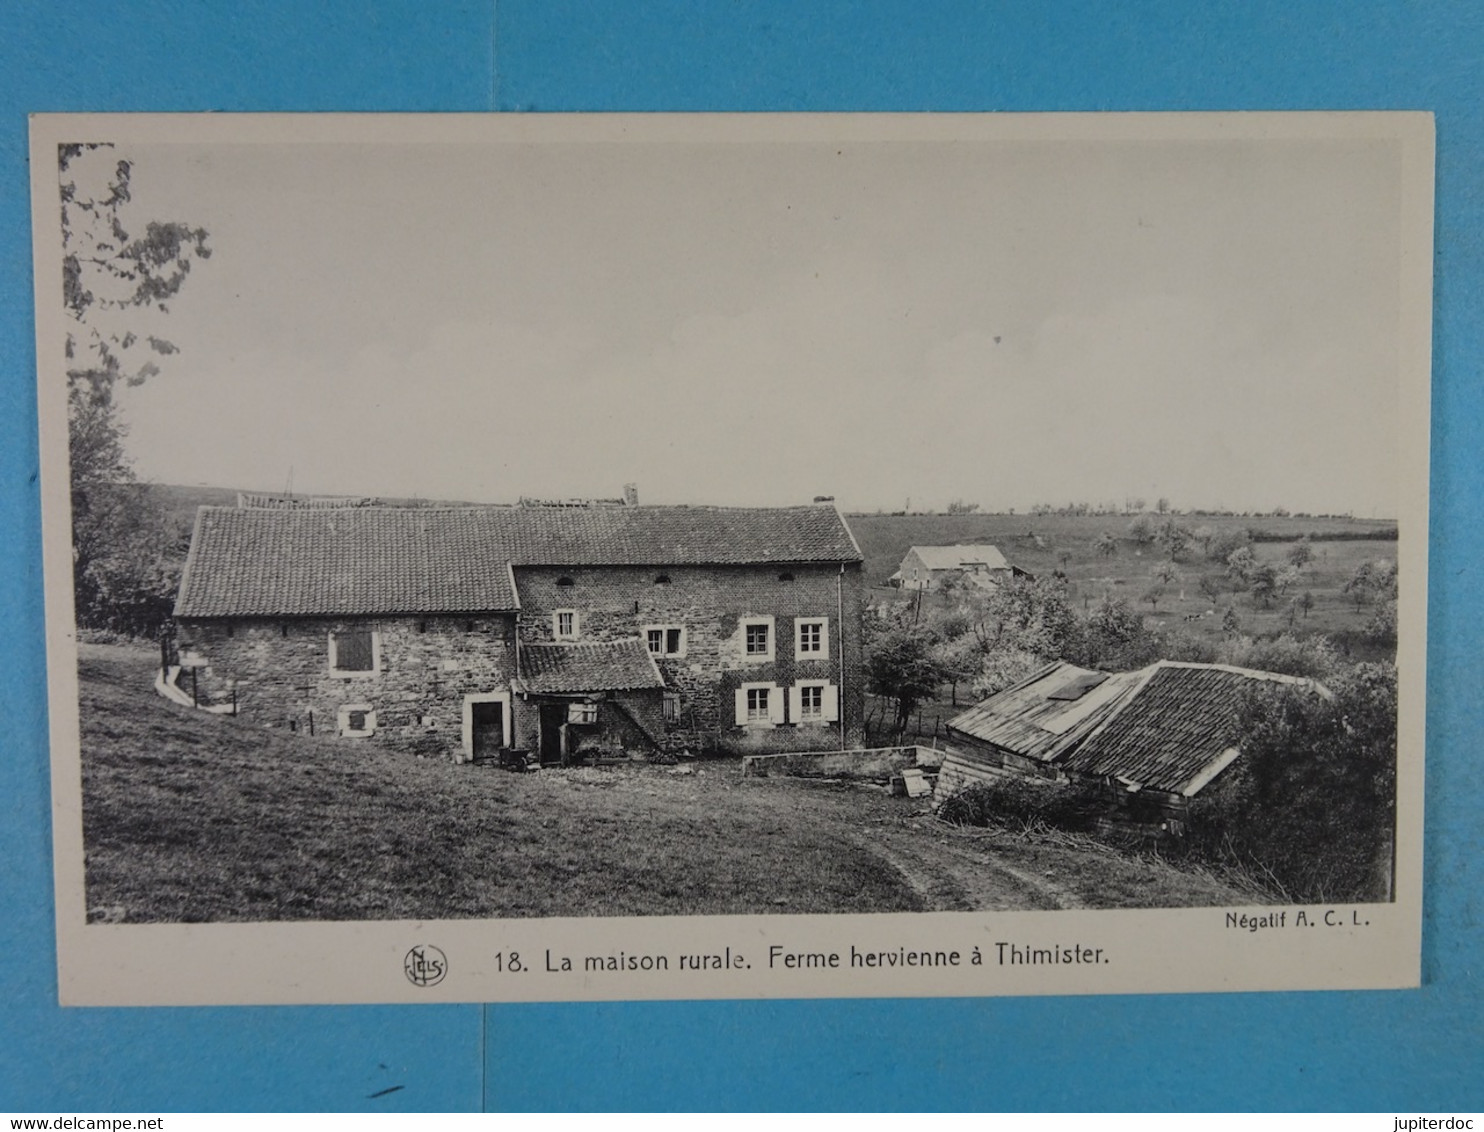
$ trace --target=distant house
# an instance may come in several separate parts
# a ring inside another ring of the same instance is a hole
[[[863,741],[862,558],[851,532],[833,505],[773,509],[639,506],[544,507],[273,507],[201,508],[175,609],[176,661],[167,672],[169,691],[273,726],[378,740],[392,747],[465,759],[525,751],[551,762],[576,756],[677,750],[778,751],[834,748]]]
[[[938,795],[943,798],[969,785],[1009,774],[1047,782],[1091,782],[1103,785],[1135,819],[1152,825],[1183,821],[1189,801],[1241,756],[1240,714],[1246,693],[1257,684],[1288,684],[1330,694],[1315,681],[1224,665],[1161,661],[1134,673],[1104,674],[1058,662],[960,714],[948,723],[949,749],[940,772]]]
[[[997,586],[1015,572],[996,546],[986,544],[943,546],[913,546],[907,552],[898,571],[889,579],[892,584],[904,589],[929,591],[941,589],[945,582],[962,580],[988,588]]]

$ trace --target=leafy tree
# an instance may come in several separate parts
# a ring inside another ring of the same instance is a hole
[[[1147,544],[1153,540],[1154,536],[1153,524],[1147,516],[1141,514],[1131,521],[1128,528],[1130,537],[1137,543],[1141,545]]]
[[[206,230],[177,223],[147,222],[141,235],[126,211],[131,199],[132,163],[115,157],[106,143],[60,145],[58,159],[63,255],[63,302],[69,321],[66,342],[75,603],[80,624],[149,632],[163,619],[174,583],[163,555],[173,536],[149,513],[145,495],[135,486],[116,400],[118,384],[138,385],[159,373],[159,359],[179,352],[169,340],[127,324],[154,312],[163,315],[186,281],[194,261],[210,257]]]
[[[1214,602],[1218,599],[1225,590],[1222,580],[1217,576],[1203,573],[1198,580],[1198,587],[1203,596]]]
[[[1150,587],[1142,596],[1141,600],[1149,603],[1153,611],[1157,613],[1158,602],[1164,596],[1164,587],[1158,583]]]
[[[1222,623],[1223,633],[1229,637],[1233,636],[1240,631],[1240,620],[1236,612],[1235,606],[1228,606],[1223,615]]]
[[[1118,541],[1111,533],[1104,531],[1094,542],[1094,549],[1097,554],[1103,557],[1112,557],[1116,555],[1118,548]]]
[[[1191,537],[1201,545],[1203,555],[1210,556],[1211,543],[1216,536],[1215,530],[1209,525],[1199,525],[1191,533]]]
[[[1246,528],[1235,528],[1216,534],[1209,542],[1206,553],[1209,559],[1216,562],[1226,563],[1233,552],[1244,547],[1249,547],[1252,542],[1251,532]]]
[[[1310,537],[1306,535],[1289,549],[1286,556],[1287,560],[1292,566],[1301,571],[1314,557],[1314,552]]]
[[[1106,598],[1093,607],[1082,626],[1080,639],[1070,642],[1064,658],[1086,667],[1126,670],[1141,667],[1158,658],[1159,640],[1146,626],[1143,618],[1123,598]]]
[[[1245,585],[1249,583],[1253,572],[1258,564],[1257,557],[1251,546],[1241,546],[1230,553],[1226,560],[1226,567],[1228,576],[1237,582]]]
[[[1276,569],[1271,563],[1259,562],[1251,570],[1246,578],[1252,598],[1264,608],[1269,608],[1278,588],[1278,577]]]
[[[1303,613],[1304,618],[1307,619],[1315,604],[1315,600],[1311,591],[1304,591],[1296,600]]]
[[[1397,674],[1392,664],[1361,664],[1330,684],[1334,694],[1328,698],[1307,687],[1273,684],[1252,689],[1240,718],[1241,757],[1200,796],[1192,808],[1193,843],[1206,857],[1237,862],[1270,879],[1289,901],[1383,901],[1391,895],[1395,813]]]
[[[913,711],[920,702],[933,696],[944,679],[944,671],[936,651],[936,634],[926,625],[899,622],[886,625],[869,634],[866,643],[866,666],[867,686],[871,692],[893,699],[896,704],[895,731],[902,734]]]
[[[1170,559],[1181,560],[1187,552],[1192,538],[1192,533],[1172,518],[1161,524],[1155,534],[1155,540]]]
[[[1151,569],[1151,574],[1161,582],[1166,585],[1172,584],[1180,579],[1180,575],[1173,561],[1166,560],[1155,564]]]
[[[1342,590],[1354,601],[1357,613],[1369,600],[1378,582],[1374,565],[1369,562],[1364,562],[1357,566],[1350,579],[1343,585]]]
[[[1158,513],[1162,515],[1166,514],[1170,511],[1171,507],[1169,499],[1165,497],[1160,497],[1156,503],[1156,509]]]

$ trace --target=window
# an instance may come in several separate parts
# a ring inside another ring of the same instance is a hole
[[[596,724],[598,720],[598,705],[594,703],[579,703],[575,702],[568,705],[568,724]]]
[[[578,613],[574,610],[556,610],[553,615],[553,633],[556,640],[575,640],[578,636]]]
[[[575,583],[573,578],[569,576],[562,576],[557,579],[556,585],[561,588],[572,587]]]
[[[794,574],[791,572],[781,572],[778,576],[778,580],[781,582],[791,582],[795,580]]]
[[[775,684],[759,682],[744,684],[735,692],[735,723],[741,727],[772,727],[784,722],[784,691]]]
[[[823,720],[823,688],[819,686],[805,686],[800,688],[800,710],[798,715],[799,721],[810,720]]]
[[[345,737],[365,737],[374,735],[376,728],[376,713],[372,705],[368,703],[342,705],[337,711],[337,726],[338,734]]]
[[[838,688],[825,681],[798,682],[790,691],[790,716],[792,721],[799,724],[828,723],[838,720]]]
[[[685,655],[685,633],[683,627],[670,625],[653,625],[645,627],[645,638],[648,651],[653,657],[677,657]]]
[[[671,577],[667,574],[660,574],[655,577],[654,582],[655,585],[667,585],[671,584]]]
[[[746,718],[749,723],[766,721],[770,720],[769,700],[771,689],[767,688],[751,688],[746,690]]]
[[[800,618],[795,620],[796,640],[796,655],[802,659],[829,659],[829,635],[827,618]]]
[[[329,636],[329,666],[332,673],[340,675],[373,675],[380,671],[380,633],[370,630],[347,630],[332,632]]]
[[[751,661],[770,661],[774,659],[774,618],[771,616],[742,619],[742,630],[744,659]]]
[[[679,721],[681,716],[681,698],[678,693],[667,692],[663,694],[663,717],[667,723],[674,723]]]

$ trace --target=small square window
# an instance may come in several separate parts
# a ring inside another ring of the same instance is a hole
[[[668,657],[683,656],[685,652],[685,636],[683,626],[647,626],[644,631],[647,650],[654,657]]]
[[[770,627],[766,624],[749,624],[746,628],[746,650],[749,655],[763,655],[769,651],[770,637]]]
[[[578,638],[578,616],[576,610],[558,610],[553,614],[553,629],[554,637],[558,640],[572,640]]]
[[[593,703],[571,703],[568,707],[568,723],[573,724],[596,724],[598,720],[598,705]]]
[[[827,659],[829,654],[828,618],[801,618],[796,620],[796,653],[800,658],[817,659]]]
[[[379,644],[376,633],[371,630],[349,630],[330,633],[330,668],[335,673],[351,675],[375,674],[379,668]]]

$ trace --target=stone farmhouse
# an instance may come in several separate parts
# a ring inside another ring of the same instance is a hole
[[[375,739],[395,748],[460,760],[523,757],[545,761],[672,752],[774,752],[855,747],[863,741],[862,554],[833,504],[773,509],[639,506],[489,507],[293,506],[201,507],[174,612],[177,642],[161,680],[161,692],[212,710],[228,710],[268,726]]]
[[[963,581],[991,589],[1018,572],[1011,566],[997,547],[988,544],[943,546],[912,546],[906,553],[899,569],[888,581],[905,590],[937,591],[950,581]]]
[[[1057,661],[958,715],[948,723],[948,747],[936,786],[940,799],[971,785],[1010,776],[1047,784],[1090,783],[1105,787],[1120,819],[1177,832],[1188,813],[1189,802],[1240,756],[1239,716],[1246,692],[1260,684],[1286,684],[1329,696],[1328,690],[1312,680],[1218,664],[1161,661],[1135,672],[1108,674]]]

